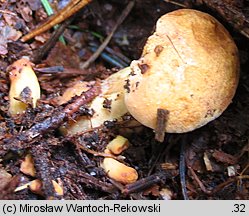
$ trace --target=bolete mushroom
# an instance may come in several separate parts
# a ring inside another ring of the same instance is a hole
[[[181,9],[169,13],[161,17],[157,22],[155,31],[153,35],[149,37],[143,51],[141,58],[132,62],[129,68],[120,71],[103,81],[103,86],[107,86],[107,90],[100,97],[95,99],[91,106],[96,112],[95,117],[99,116],[97,125],[113,116],[117,116],[127,111],[140,123],[153,129],[156,129],[157,111],[159,109],[167,110],[168,115],[165,128],[165,132],[174,133],[181,133],[191,131],[204,125],[218,117],[227,107],[230,104],[235,93],[239,78],[239,60],[237,47],[226,29],[213,17],[205,13],[190,9]],[[108,96],[109,91],[116,88],[119,89],[111,92],[119,92],[119,95],[125,95],[119,98],[117,108],[123,111],[115,115],[109,115],[113,111],[107,112],[103,112],[108,115],[102,115],[103,110],[98,108],[103,104],[96,105],[95,101],[101,101]],[[120,89],[120,85],[125,88]],[[81,128],[82,131],[87,128]]]
[[[158,109],[164,109],[169,112],[165,129],[166,132],[175,133],[181,133],[191,131],[204,125],[218,117],[227,107],[231,102],[236,90],[239,78],[239,61],[237,48],[232,38],[227,31],[216,19],[209,15],[199,11],[188,9],[181,9],[169,13],[161,17],[157,22],[155,32],[148,39],[140,59],[131,63],[130,67],[132,71],[128,78],[129,88],[125,95],[125,103],[127,108],[131,115],[141,123],[151,128],[155,129]]]

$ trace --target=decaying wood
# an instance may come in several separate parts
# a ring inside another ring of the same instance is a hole
[[[51,161],[48,154],[46,154],[47,152],[42,148],[48,144],[45,142],[38,145],[36,146],[31,149],[31,153],[33,157],[34,162],[36,171],[36,177],[42,181],[42,185],[44,196],[45,194],[46,199],[56,199],[57,196],[52,183],[52,180],[54,180],[54,178],[52,174],[51,173],[51,168],[52,166]]]

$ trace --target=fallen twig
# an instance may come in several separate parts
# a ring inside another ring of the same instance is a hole
[[[169,112],[168,110],[164,109],[157,109],[157,118],[155,132],[155,138],[158,142],[162,142],[164,141],[165,133],[165,128],[167,123]]]
[[[66,177],[63,178],[63,179],[66,186],[73,196],[75,198],[79,200],[85,200],[89,199],[89,198],[81,186],[81,185],[78,184],[74,182],[72,178]]]
[[[196,174],[194,170],[190,167],[187,168],[190,170],[190,171],[193,177],[203,192],[209,195],[211,194],[211,191],[207,190],[206,188],[199,178]]]
[[[43,57],[53,48],[61,34],[62,34],[68,25],[72,22],[73,18],[73,17],[64,22],[63,24],[58,27],[50,38],[40,49],[34,51],[34,53],[32,57],[32,61],[33,63],[37,63],[40,62]]]
[[[110,33],[106,38],[99,48],[96,51],[81,67],[83,69],[88,68],[91,63],[95,61],[105,48],[108,44],[113,36],[113,35],[117,29],[127,16],[129,14],[133,7],[135,3],[134,1],[131,1],[124,10],[117,21],[114,27]]]
[[[122,156],[115,156],[115,155],[103,152],[98,152],[88,148],[79,143],[75,140],[71,141],[74,142],[76,144],[77,148],[81,149],[82,150],[95,156],[97,156],[111,158],[118,160],[122,159]]]
[[[62,22],[74,14],[82,8],[91,2],[93,0],[71,0],[71,2],[64,8],[55,15],[50,18],[52,19],[50,19],[42,25],[33,31],[21,38],[21,42],[25,42],[38,35],[48,30],[57,24],[61,23]]]
[[[214,194],[220,191],[225,187],[230,184],[236,181],[244,179],[249,179],[249,175],[244,175],[242,176],[237,176],[233,178],[231,178],[224,182],[218,185],[215,189],[210,192],[213,194]]]
[[[184,8],[188,7],[186,5],[176,1],[172,0],[163,0],[167,3],[168,3],[179,6]]]
[[[147,175],[148,176],[150,176],[154,169],[158,163],[159,159],[163,156],[161,155],[165,155],[165,153],[167,150],[169,145],[170,145],[168,141],[169,141],[169,134],[166,138],[165,142],[160,145],[155,155],[158,155],[155,157],[157,158],[153,157],[154,160],[151,162],[149,162],[149,165],[150,169]]]
[[[55,199],[57,196],[52,183],[53,177],[51,174],[51,169],[50,169],[52,165],[48,157],[49,157],[47,153],[41,146],[46,146],[47,144],[48,143],[44,142],[36,146],[31,149],[31,153],[33,157],[34,162],[36,171],[36,177],[42,181],[42,185],[44,196],[45,194],[46,199]]]
[[[77,173],[72,171],[69,171],[70,176],[75,176],[79,177],[77,181],[84,184],[88,187],[92,188],[99,189],[105,192],[112,193],[115,189],[112,184],[109,184],[102,181],[88,174],[81,171],[77,171]]]
[[[128,195],[132,193],[139,192],[143,190],[152,186],[152,185],[160,183],[165,181],[165,175],[161,174],[155,174],[150,176],[139,180],[134,183],[127,185],[123,188],[122,193],[126,195]]]

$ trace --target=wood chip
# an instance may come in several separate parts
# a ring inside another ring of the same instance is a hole
[[[155,131],[155,139],[160,142],[163,142],[164,141],[165,133],[165,129],[166,125],[169,112],[169,111],[165,109],[159,109],[161,108],[157,109],[157,119]]]
[[[215,150],[213,154],[212,155],[217,161],[230,164],[236,164],[237,162],[237,158],[232,155],[226,153],[222,151]]]
[[[203,158],[207,171],[213,171],[213,168],[210,160],[207,153],[205,151],[204,154]]]

